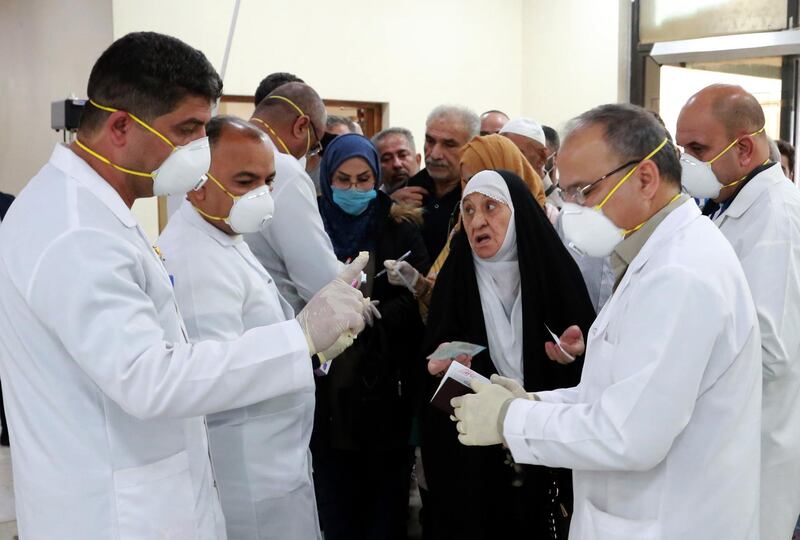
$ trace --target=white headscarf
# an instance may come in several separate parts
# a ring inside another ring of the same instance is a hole
[[[467,196],[477,192],[506,205],[511,209],[511,216],[503,243],[497,253],[489,259],[482,259],[473,252],[473,258],[490,352],[494,366],[502,376],[524,381],[522,365],[523,343],[521,283],[517,251],[516,232],[513,204],[505,181],[497,172],[486,170],[478,173],[471,178],[467,184],[462,197],[462,203]]]

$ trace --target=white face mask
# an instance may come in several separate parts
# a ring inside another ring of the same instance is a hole
[[[625,174],[616,185],[599,204],[593,207],[587,207],[571,202],[565,202],[562,208],[562,223],[565,236],[570,246],[583,254],[594,257],[607,257],[626,236],[642,227],[644,223],[628,230],[622,229],[616,225],[603,213],[602,208],[622,185],[626,181],[630,178],[643,162],[651,158],[668,143],[666,137],[663,142]]]
[[[712,164],[725,154],[741,140],[739,136],[713,158],[707,162],[703,162],[691,155],[682,152],[680,159],[681,169],[681,185],[692,197],[714,199],[718,198],[722,188],[734,186],[744,181],[747,175],[736,181],[726,184],[721,183],[713,171]],[[763,132],[765,128],[761,129],[748,135],[755,136]]]
[[[214,216],[206,213],[195,206],[196,210],[206,218],[217,221],[223,221],[230,226],[234,232],[240,234],[255,233],[263,229],[272,218],[274,213],[274,200],[271,196],[270,188],[265,185],[252,190],[241,196],[236,196],[232,194],[217,180],[209,172],[208,177],[229,196],[233,199],[234,203],[227,217]]]
[[[210,169],[211,159],[210,145],[207,137],[203,137],[185,145],[176,147],[158,169],[152,173],[153,177],[153,191],[155,196],[179,194],[183,194],[200,188],[206,181],[206,172]]]
[[[569,245],[581,253],[593,257],[605,257],[611,254],[614,249],[624,238],[625,234],[623,230],[618,227],[599,209],[595,207],[586,207],[573,203],[564,203],[562,210],[562,223],[565,236],[569,242]]]
[[[133,175],[152,179],[154,195],[159,196],[164,195],[183,194],[200,188],[207,179],[205,174],[210,167],[211,159],[210,144],[207,137],[200,138],[182,146],[177,146],[161,133],[150,125],[131,113],[125,113],[133,120],[172,148],[172,152],[154,172],[143,172],[121,167],[88,147],[79,140],[75,139],[75,144],[95,158],[122,172]],[[101,110],[113,113],[120,110],[98,104],[90,99],[89,103]]]

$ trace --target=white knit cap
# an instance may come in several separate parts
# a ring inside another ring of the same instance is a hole
[[[531,118],[519,117],[509,121],[501,128],[500,133],[514,133],[529,138],[538,142],[544,146],[546,146],[546,138],[542,126],[537,122]]]

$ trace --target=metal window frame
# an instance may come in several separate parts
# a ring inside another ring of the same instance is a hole
[[[797,105],[800,98],[800,70],[799,66],[800,52],[800,30],[797,26],[800,18],[800,0],[787,0],[787,30],[739,34],[644,44],[639,43],[640,0],[634,0],[631,4],[631,21],[630,98],[632,103],[644,106],[645,96],[645,67],[648,56],[660,65],[683,65],[694,62],[712,62],[774,56],[783,57],[782,70],[781,138],[796,145],[800,140],[800,123],[797,119]]]

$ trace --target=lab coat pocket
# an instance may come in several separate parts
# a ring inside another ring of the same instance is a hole
[[[589,540],[656,540],[661,538],[659,532],[658,521],[653,519],[643,520],[624,518],[600,510],[587,498],[585,502],[583,520],[586,526],[581,528],[585,531],[583,537]]]
[[[309,480],[307,466],[311,419],[307,413],[307,404],[302,404],[266,415],[249,418],[242,426],[244,462],[251,485],[251,492],[254,500],[282,497],[294,491]]]
[[[118,470],[114,472],[114,480],[120,540],[137,540],[145,538],[164,540],[192,540],[196,538],[193,491],[187,452],[183,451],[166,458],[143,466]]]

